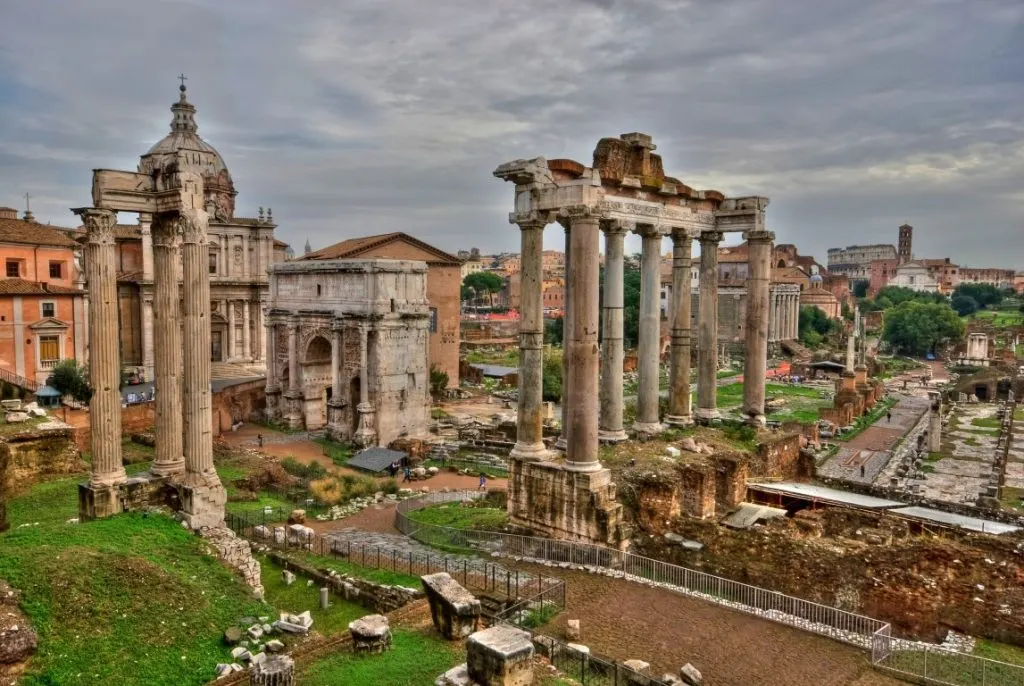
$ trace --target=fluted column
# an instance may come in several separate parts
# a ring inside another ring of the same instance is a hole
[[[774,236],[772,232],[756,230],[746,232],[745,237],[749,245],[748,261],[746,339],[744,374],[744,410],[748,423],[758,426],[765,425],[765,380],[767,361],[767,350],[770,295],[770,266]]]
[[[666,423],[676,426],[684,426],[692,424],[690,380],[691,356],[691,295],[692,237],[683,229],[675,227],[672,231],[673,248],[671,317],[672,321],[669,382],[669,403],[668,412],[665,418]]]
[[[650,435],[660,432],[663,428],[659,419],[660,341],[660,258],[662,235],[655,225],[638,225],[636,231],[642,238],[641,285],[641,295],[639,319],[638,366],[639,377],[636,420],[632,429],[639,434]]]
[[[571,283],[568,307],[570,327],[567,332],[565,350],[568,357],[568,374],[566,379],[570,401],[566,412],[568,419],[566,437],[567,448],[565,468],[572,471],[595,471],[602,468],[598,459],[598,385],[599,365],[598,342],[599,298],[599,217],[588,207],[572,207],[569,214],[570,234],[570,269],[567,273],[567,282]]]
[[[619,221],[605,221],[600,225],[605,235],[605,260],[603,314],[603,332],[601,346],[599,440],[609,442],[621,441],[628,438],[623,426],[623,390],[624,324],[623,316],[624,300],[624,237],[630,228]]]
[[[570,390],[568,383],[568,347],[569,333],[571,326],[571,310],[570,305],[572,284],[569,275],[571,267],[571,252],[570,248],[571,236],[571,225],[568,220],[560,217],[559,221],[564,227],[565,283],[563,292],[562,347],[562,379],[560,403],[561,407],[561,425],[560,434],[556,442],[556,447],[561,451],[566,451],[569,419],[569,407],[571,403]]]
[[[697,419],[706,422],[719,418],[716,394],[717,388],[718,347],[717,342],[718,320],[718,287],[717,278],[718,256],[718,246],[724,234],[717,231],[705,231],[700,234],[701,253],[700,260],[700,281],[698,335],[698,400]]]
[[[183,448],[182,400],[181,394],[182,349],[179,288],[176,266],[179,260],[180,238],[177,218],[157,215],[151,229],[153,258],[154,298],[154,355],[156,438],[155,458],[150,471],[163,477],[185,472]]]
[[[142,358],[145,380],[150,381],[154,380],[155,368],[154,357],[155,353],[154,344],[154,297],[148,293],[144,293],[142,300]]]
[[[547,216],[534,213],[530,216],[515,218],[521,233],[520,312],[519,349],[520,355],[517,418],[517,441],[511,453],[512,457],[533,460],[547,459],[550,455],[543,442],[543,341],[544,333],[543,310],[543,232],[548,221]]]
[[[799,335],[798,333],[799,319],[799,294],[793,294],[791,297],[791,317],[792,315],[790,334],[793,339],[798,339]]]
[[[220,488],[220,481],[214,468],[212,452],[210,307],[207,229],[207,214],[201,210],[181,210],[184,320],[183,341],[184,364],[183,403],[183,447],[186,469],[186,483]]]
[[[251,362],[253,358],[251,347],[251,320],[250,316],[251,302],[246,299],[241,300],[243,316],[242,341],[243,348],[242,355],[244,361]]]
[[[87,230],[87,251],[86,268],[89,299],[90,383],[94,391],[90,401],[90,419],[92,462],[89,485],[94,488],[116,485],[126,480],[121,448],[121,397],[119,389],[120,371],[118,312],[116,281],[116,244],[114,234],[116,215],[112,210],[88,209],[76,210]]]

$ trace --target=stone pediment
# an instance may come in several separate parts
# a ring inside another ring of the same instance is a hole
[[[47,317],[28,325],[28,328],[32,330],[41,332],[52,331],[57,332],[67,330],[71,325],[53,317]]]

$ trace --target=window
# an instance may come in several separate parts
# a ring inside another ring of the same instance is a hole
[[[322,286],[318,283],[316,287],[316,292],[317,296],[321,296],[322,294]]]
[[[41,316],[45,318],[46,317],[55,317],[55,302],[41,302]]]
[[[209,274],[217,274],[217,269],[218,255],[216,251],[211,250],[209,253]]]
[[[20,260],[6,260],[6,276],[9,278],[16,278],[20,277]]]
[[[49,274],[51,279],[62,279],[63,267],[63,262],[57,262],[51,261],[49,264]]]
[[[54,335],[39,336],[39,352],[41,367],[46,368],[54,366],[59,360],[59,336]]]
[[[429,327],[430,333],[437,333],[438,329],[438,312],[437,308],[432,307],[430,310],[430,322]]]

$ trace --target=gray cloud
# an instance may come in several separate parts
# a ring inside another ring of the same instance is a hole
[[[33,193],[35,215],[55,223],[75,223],[67,208],[87,203],[93,167],[133,168],[139,155],[166,132],[178,71],[186,72],[202,135],[221,151],[237,181],[239,212],[252,215],[258,205],[273,206],[282,238],[300,246],[308,237],[315,246],[370,232],[406,230],[446,248],[516,249],[518,235],[506,222],[512,191],[489,174],[501,161],[527,156],[571,157],[587,163],[597,138],[637,130],[653,134],[668,171],[693,186],[770,196],[769,222],[781,242],[792,242],[823,260],[828,246],[893,240],[899,223],[913,223],[918,255],[950,257],[971,265],[1018,266],[1024,259],[1024,191],[1024,7],[1016,0],[867,0],[861,3],[645,0],[493,1],[325,0],[212,0],[132,2],[128,0],[9,0],[0,7],[0,23],[6,30],[0,59],[0,204],[14,204],[25,191]],[[560,246],[557,228],[545,240]]]

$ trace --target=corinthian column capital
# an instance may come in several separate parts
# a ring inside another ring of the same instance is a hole
[[[178,223],[181,233],[182,241],[185,243],[206,244],[208,239],[208,216],[206,212],[202,210],[188,209],[182,209],[178,219]]]
[[[116,213],[110,210],[94,208],[80,208],[72,211],[81,218],[87,231],[87,241],[92,244],[107,245],[115,245],[115,239],[114,230],[116,226]]]
[[[606,219],[602,218],[600,222],[600,229],[606,236],[623,235],[632,232],[636,230],[636,226],[635,222],[628,221],[620,219]]]
[[[660,238],[666,235],[667,231],[667,228],[656,224],[651,224],[637,223],[633,231],[638,235],[644,238]]]
[[[533,229],[542,229],[555,220],[551,212],[534,210],[527,212],[514,212],[509,214],[509,223],[518,225],[520,229],[524,230]]]
[[[573,222],[588,221],[600,221],[602,218],[602,214],[597,206],[581,204],[566,206],[561,208],[557,211],[556,216],[557,221],[565,227],[570,227]]]
[[[162,215],[157,215],[154,219],[151,226],[151,232],[152,242],[154,247],[168,248],[175,249],[180,247],[181,239],[179,223],[178,218],[174,216]]]
[[[764,230],[751,230],[743,233],[743,239],[751,243],[772,243],[775,239],[775,232]]]
[[[702,245],[717,245],[723,240],[724,234],[720,231],[709,230],[701,232],[698,239]]]

